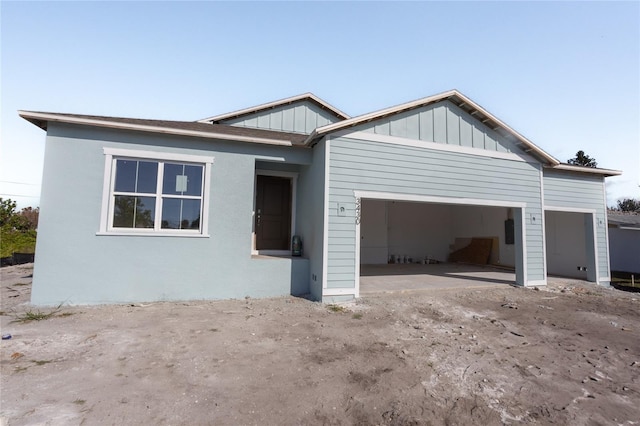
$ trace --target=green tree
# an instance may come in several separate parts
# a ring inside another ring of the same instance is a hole
[[[16,212],[16,205],[18,204],[10,199],[6,199],[0,198],[0,227],[7,227],[16,229],[21,230],[26,230],[30,229],[29,220],[25,217]]]
[[[640,198],[639,200],[628,198],[626,199],[618,200],[617,203],[617,210],[625,212],[640,212]]]
[[[597,163],[595,159],[590,157],[584,153],[585,152],[581,150],[577,152],[575,157],[567,161],[568,164],[582,166],[595,168],[597,167]]]

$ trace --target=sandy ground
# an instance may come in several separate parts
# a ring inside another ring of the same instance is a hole
[[[12,333],[13,339],[1,341],[1,419],[9,425],[55,424],[118,425],[126,424],[315,425],[471,425],[524,424],[623,425],[640,424],[640,296],[586,284],[554,284],[543,290],[524,289],[507,286],[477,289],[436,290],[366,297],[353,306],[334,312],[331,307],[292,297],[258,300],[161,303],[64,308],[46,320],[21,323],[14,320],[35,308],[28,306],[31,265],[2,268],[2,333]]]

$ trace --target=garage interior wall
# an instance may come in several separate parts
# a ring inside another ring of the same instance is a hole
[[[362,200],[361,240],[361,264],[383,264],[388,262],[391,255],[412,257],[416,261],[427,257],[441,261],[446,261],[456,240],[465,245],[472,237],[494,238],[498,240],[497,252],[492,253],[490,263],[515,267],[515,245],[505,244],[505,221],[509,216],[509,209],[502,207],[493,207],[437,204],[378,200]]]

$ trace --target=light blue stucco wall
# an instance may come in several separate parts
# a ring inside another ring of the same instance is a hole
[[[41,210],[32,295],[32,303],[39,305],[65,303],[84,304],[165,300],[212,299],[277,296],[309,291],[309,258],[278,258],[258,259],[251,256],[251,238],[256,160],[294,164],[299,168],[301,181],[307,180],[306,171],[312,163],[313,150],[306,148],[293,148],[111,130],[50,123],[47,136],[41,204]],[[105,158],[103,152],[104,147],[214,156],[209,194],[204,194],[209,207],[209,238],[96,235],[100,224]],[[312,204],[318,204],[311,194],[306,194],[301,198]],[[298,232],[306,241],[309,230],[302,226]]]
[[[304,256],[309,258],[309,274],[310,292],[313,300],[322,300],[323,256],[324,208],[325,146],[325,142],[321,141],[313,149],[312,163],[307,166],[301,166],[301,173],[298,182],[298,222],[297,226],[300,234],[303,235]]]
[[[609,264],[609,248],[607,242],[605,179],[601,176],[557,170],[545,169],[543,173],[545,207],[552,209],[556,207],[563,208],[569,211],[573,209],[580,212],[586,209],[595,211],[596,221],[595,246],[597,250],[598,282],[608,283],[610,277]],[[593,230],[592,221],[585,224],[585,232],[587,237],[587,251],[593,253]]]
[[[280,106],[235,118],[221,121],[222,123],[235,126],[265,129],[280,131],[310,134],[315,128],[340,121],[340,119],[311,101],[303,100],[289,104]]]
[[[526,262],[526,277],[518,277],[519,282],[544,281],[544,254],[542,216],[541,179],[540,164],[464,153],[438,150],[421,147],[351,139],[346,136],[330,140],[329,213],[327,283],[327,288],[351,288],[355,285],[356,251],[356,202],[354,190],[450,198],[466,198],[514,203],[524,203],[524,225],[526,232],[525,249],[515,256],[526,256],[521,262]],[[338,203],[348,210],[345,216],[338,216]],[[516,224],[522,223],[518,215]]]

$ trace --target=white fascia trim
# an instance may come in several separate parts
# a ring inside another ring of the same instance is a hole
[[[303,93],[305,94],[298,95],[283,99],[243,109],[221,114],[203,119],[197,121],[203,123],[222,120],[260,111],[286,104],[302,100],[309,99],[313,100],[334,113],[346,119],[350,118],[350,116],[329,104],[311,93]]]
[[[441,151],[465,154],[503,159],[514,161],[525,162],[526,160],[514,153],[506,152],[492,151],[478,148],[474,148],[448,144],[432,142],[378,134],[359,131],[349,131],[349,129],[335,133],[335,137],[345,137],[358,140],[378,142],[411,147]]]
[[[544,176],[542,166],[539,171],[540,185],[540,204],[542,208],[541,221],[542,230],[543,258],[543,275],[546,281],[548,267],[547,263],[546,228],[546,218],[544,212],[544,204],[545,206],[544,197]]]
[[[58,114],[50,114],[19,111],[19,115],[26,119],[30,118],[52,122],[58,122],[83,125],[117,129],[122,130],[131,130],[155,133],[185,136],[189,136],[212,139],[230,140],[244,142],[284,146],[293,146],[292,142],[287,140],[282,140],[216,133],[162,127],[109,121],[107,117],[105,120],[99,120],[75,117]]]
[[[618,170],[609,169],[595,168],[581,166],[577,166],[565,164],[559,164],[548,168],[555,170],[560,170],[591,174],[597,174],[607,176],[618,176],[622,174],[622,171]]]
[[[640,231],[640,228],[634,227],[619,226],[616,228],[623,230]],[[608,238],[608,231],[607,233],[607,240]]]
[[[528,254],[526,232],[527,225],[526,218],[526,212],[524,207],[520,209],[522,229],[521,233],[522,243],[522,255],[523,259],[522,263],[523,273],[523,286],[528,286]]]
[[[322,270],[322,281],[323,295],[326,288],[327,288],[328,278],[327,276],[328,272],[328,249],[329,227],[329,196],[330,174],[330,137],[327,137],[325,141],[324,175],[324,194],[323,217],[323,242],[322,240],[323,247]]]
[[[210,156],[194,155],[177,153],[153,151],[141,150],[134,150],[118,148],[104,147],[103,149],[103,153],[108,156],[108,155],[120,157],[125,157],[147,159],[152,159],[174,161],[197,163],[212,164],[214,161],[214,157]]]
[[[572,213],[577,213],[596,214],[596,210],[594,209],[583,208],[571,207],[553,206],[543,205],[543,210],[546,211],[567,212]]]
[[[464,198],[453,198],[434,196],[429,196],[409,194],[381,192],[354,190],[354,197],[359,198],[398,201],[406,201],[432,203],[446,204],[465,205],[520,208],[523,209],[526,207],[526,203],[520,202]]]
[[[325,296],[333,296],[348,295],[352,295],[356,298],[358,298],[359,297],[358,292],[356,288],[324,288],[323,291],[322,295]]]

